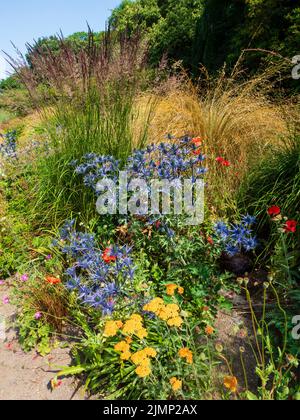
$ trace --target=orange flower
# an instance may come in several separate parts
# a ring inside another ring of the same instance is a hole
[[[226,376],[224,379],[224,386],[228,389],[233,393],[235,393],[237,392],[238,382],[237,378],[233,376]]]
[[[185,294],[184,293],[184,288],[182,287],[178,287],[178,293],[181,295]]]
[[[178,379],[175,377],[174,377],[170,379],[170,383],[174,392],[176,392],[182,389],[182,381]]]
[[[193,362],[193,353],[187,348],[183,348],[179,350],[179,355],[182,359],[186,359],[187,363],[192,364]]]
[[[48,275],[45,279],[47,283],[51,284],[52,285],[56,285],[61,283],[61,280],[58,278],[53,277],[49,276]]]
[[[195,137],[197,138],[193,138],[191,141],[192,144],[195,144],[196,147],[198,147],[202,145],[202,139],[199,137]]]
[[[206,334],[209,335],[209,336],[214,334],[214,328],[210,326],[207,326],[205,330]]]
[[[166,285],[167,291],[167,295],[172,296],[174,296],[176,289],[177,291],[178,286],[174,284],[168,284],[170,285]]]

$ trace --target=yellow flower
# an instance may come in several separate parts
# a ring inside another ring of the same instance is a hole
[[[128,337],[126,339],[126,343],[130,344],[129,345],[133,342],[132,338]]]
[[[232,376],[226,376],[224,379],[224,386],[228,389],[233,393],[236,393],[237,391],[238,381],[236,377]]]
[[[134,314],[129,318],[132,320],[136,321],[137,323],[141,323],[143,322],[143,318],[138,314]]]
[[[157,316],[162,320],[166,321],[170,318],[170,314],[166,307],[164,307],[157,312]]]
[[[173,326],[178,327],[178,328],[182,326],[183,322],[182,318],[178,316],[178,317],[173,318],[169,319],[167,323],[168,323],[168,325],[172,327]]]
[[[170,379],[170,383],[174,392],[176,392],[182,389],[182,381],[178,379],[175,377],[174,377]]]
[[[187,348],[183,348],[179,350],[179,356],[184,359],[186,359],[187,363],[192,364],[193,362],[193,355],[191,351]]]
[[[125,361],[129,361],[131,359],[131,355],[132,355],[130,351],[126,352],[123,352],[120,357],[121,359],[121,360]]]
[[[142,378],[144,378],[150,375],[152,371],[151,372],[150,361],[148,364],[148,359],[146,362],[141,364],[137,367],[135,371],[138,376]]]
[[[172,296],[174,296],[175,292],[178,288],[178,286],[174,284],[168,284],[170,285],[166,285],[167,291],[167,295]]]
[[[139,365],[146,361],[144,360],[149,360],[149,357],[156,357],[157,353],[156,350],[155,350],[151,348],[144,348],[146,349],[137,352],[132,355],[131,358],[132,362],[136,365]]]
[[[126,360],[130,360],[131,356],[130,347],[130,343],[129,345],[126,341],[122,341],[118,343],[117,343],[114,348],[116,351],[121,352],[121,357],[120,355],[121,360],[126,361]]]
[[[148,347],[150,348],[145,348],[144,351],[148,357],[150,357],[155,358],[157,355],[157,351],[155,349]]]
[[[119,329],[122,328],[123,324],[122,321],[107,321],[106,326],[105,324],[104,335],[106,337],[113,337],[117,335]]]
[[[148,336],[148,333],[146,329],[144,328],[140,328],[140,329],[136,331],[136,336],[142,340]]]
[[[178,316],[180,309],[178,305],[174,304],[168,304],[166,307],[167,310],[170,316],[170,317],[174,317]]]
[[[144,306],[143,310],[147,312],[152,312],[156,314],[164,305],[164,301],[160,298],[156,298]]]
[[[126,341],[122,341],[118,343],[117,343],[114,348],[117,351],[121,352],[125,352],[130,350],[130,346]]]

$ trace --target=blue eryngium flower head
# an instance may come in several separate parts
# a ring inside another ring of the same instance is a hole
[[[245,216],[243,216],[242,221],[246,226],[250,226],[254,225],[257,221],[257,218],[255,216],[247,215]]]
[[[60,231],[61,237],[57,244],[61,252],[66,255],[69,266],[65,272],[66,282],[66,287],[71,291],[77,291],[79,300],[84,304],[97,309],[101,310],[103,314],[111,314],[117,304],[118,299],[122,299],[123,295],[120,285],[124,285],[127,282],[131,284],[134,276],[134,268],[133,261],[131,257],[131,248],[126,246],[120,247],[116,246],[111,246],[109,253],[112,259],[107,258],[107,249],[100,249],[96,239],[95,235],[76,231],[74,225],[74,220],[66,223]]]
[[[220,242],[223,247],[225,252],[230,256],[233,256],[244,251],[248,252],[252,251],[257,247],[258,243],[256,237],[254,237],[250,228],[256,220],[253,216],[248,215],[243,217],[240,223],[231,224],[227,224],[221,221],[216,224],[215,227],[216,236],[219,238]]]
[[[226,245],[225,250],[228,255],[232,257],[233,256],[237,255],[239,253],[239,249],[238,247],[231,244],[227,244],[229,245]]]

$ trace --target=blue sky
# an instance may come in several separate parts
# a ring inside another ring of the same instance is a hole
[[[0,14],[0,79],[5,77],[5,73],[8,69],[4,61],[2,49],[10,54],[15,54],[10,42],[11,41],[24,53],[25,42],[30,42],[40,37],[52,35],[62,30],[63,34],[66,36],[78,31],[82,31],[86,30],[86,22],[88,22],[92,29],[96,31],[104,29],[106,22],[111,10],[120,4],[121,0],[15,0],[5,1],[1,1]]]

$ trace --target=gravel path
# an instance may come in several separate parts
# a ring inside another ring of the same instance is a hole
[[[0,400],[85,400],[83,390],[77,390],[76,385],[70,377],[63,380],[61,386],[52,391],[49,383],[59,369],[58,367],[69,365],[71,360],[68,349],[54,349],[51,354],[45,357],[41,357],[34,351],[25,354],[19,346],[16,336],[16,332],[13,328],[13,321],[15,316],[16,310],[12,305],[3,303],[3,298],[9,294],[8,288],[4,286],[0,286]]]

